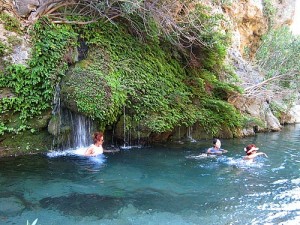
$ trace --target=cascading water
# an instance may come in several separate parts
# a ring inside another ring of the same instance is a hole
[[[59,150],[76,149],[86,147],[92,143],[91,135],[95,131],[95,127],[94,123],[92,119],[71,111],[67,109],[62,107],[60,99],[60,87],[58,84],[56,87],[56,91],[54,95],[53,108],[52,115],[53,113],[55,132],[54,132],[53,148]]]
[[[63,112],[61,119],[62,118],[64,122],[62,124],[68,129],[70,129],[68,133],[66,142],[62,145],[64,150],[65,149],[70,149],[86,147],[91,144],[92,141],[91,136],[94,130],[94,125],[92,120],[91,119],[79,114],[72,112],[68,110],[64,109]]]
[[[192,127],[188,127],[187,136],[188,140],[190,140],[190,142],[196,142],[196,141],[192,136]]]

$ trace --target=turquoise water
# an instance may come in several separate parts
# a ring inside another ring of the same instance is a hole
[[[139,149],[130,149],[96,158],[87,158],[79,155],[81,150],[60,152],[53,152],[47,155],[38,155],[0,159],[0,224],[26,224],[27,220],[32,223],[38,217],[38,224],[46,225],[51,224],[67,225],[80,224],[90,225],[99,224],[115,225],[168,224],[268,224],[300,224],[300,125],[285,127],[282,132],[259,134],[257,136],[243,139],[222,140],[222,147],[229,151],[226,155],[218,157],[204,157],[198,155],[211,145],[211,141],[188,142],[183,144],[175,143],[155,146]],[[261,157],[254,163],[249,163],[242,160],[244,145],[254,143],[270,157]]]

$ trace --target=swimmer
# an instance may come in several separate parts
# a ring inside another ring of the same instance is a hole
[[[96,156],[102,154],[103,154],[104,151],[102,145],[104,141],[103,133],[101,132],[96,132],[93,134],[93,138],[94,144],[93,144],[89,147],[87,149],[84,154],[86,156]]]
[[[103,149],[102,145],[104,141],[104,137],[102,132],[96,132],[93,134],[93,138],[94,144],[93,144],[85,151],[84,155],[87,156],[96,156],[105,153],[113,153],[121,151],[118,149],[110,149],[112,150]]]
[[[265,153],[261,152],[258,153],[257,151],[260,149],[258,148],[253,144],[249,144],[246,148],[244,148],[245,153],[246,151],[246,156],[243,157],[244,161],[245,160],[253,161],[255,157],[259,156],[260,155],[265,155],[263,156],[268,157]]]
[[[221,149],[221,141],[218,139],[214,139],[213,142],[213,147],[209,148],[206,152],[208,154],[216,154],[218,155],[228,152],[227,150]]]

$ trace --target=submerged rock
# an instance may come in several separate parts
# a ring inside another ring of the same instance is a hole
[[[94,216],[100,218],[102,218],[111,213],[116,212],[124,205],[123,199],[115,197],[109,196],[103,196],[95,194],[85,194],[75,193],[68,196],[52,197],[48,197],[40,200],[41,207],[51,209],[58,210],[65,214],[75,216]]]
[[[3,216],[15,216],[22,213],[22,211],[26,208],[22,201],[18,198],[14,196],[9,196],[11,197],[4,197],[0,198],[0,215]]]

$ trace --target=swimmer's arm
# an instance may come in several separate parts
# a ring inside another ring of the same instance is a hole
[[[84,154],[86,156],[95,156],[93,147],[89,147]]]
[[[212,151],[212,148],[208,148],[206,152],[208,154],[212,154],[211,149]]]
[[[268,157],[265,153],[261,152],[253,154],[252,154],[244,157],[245,160],[253,159],[258,156],[261,155],[265,155],[268,159]]]
[[[268,158],[268,157],[265,153],[261,152],[257,153],[256,152],[256,156],[261,155],[263,155]]]
[[[223,152],[221,153],[227,153],[229,151],[224,149],[223,149],[219,149]]]

